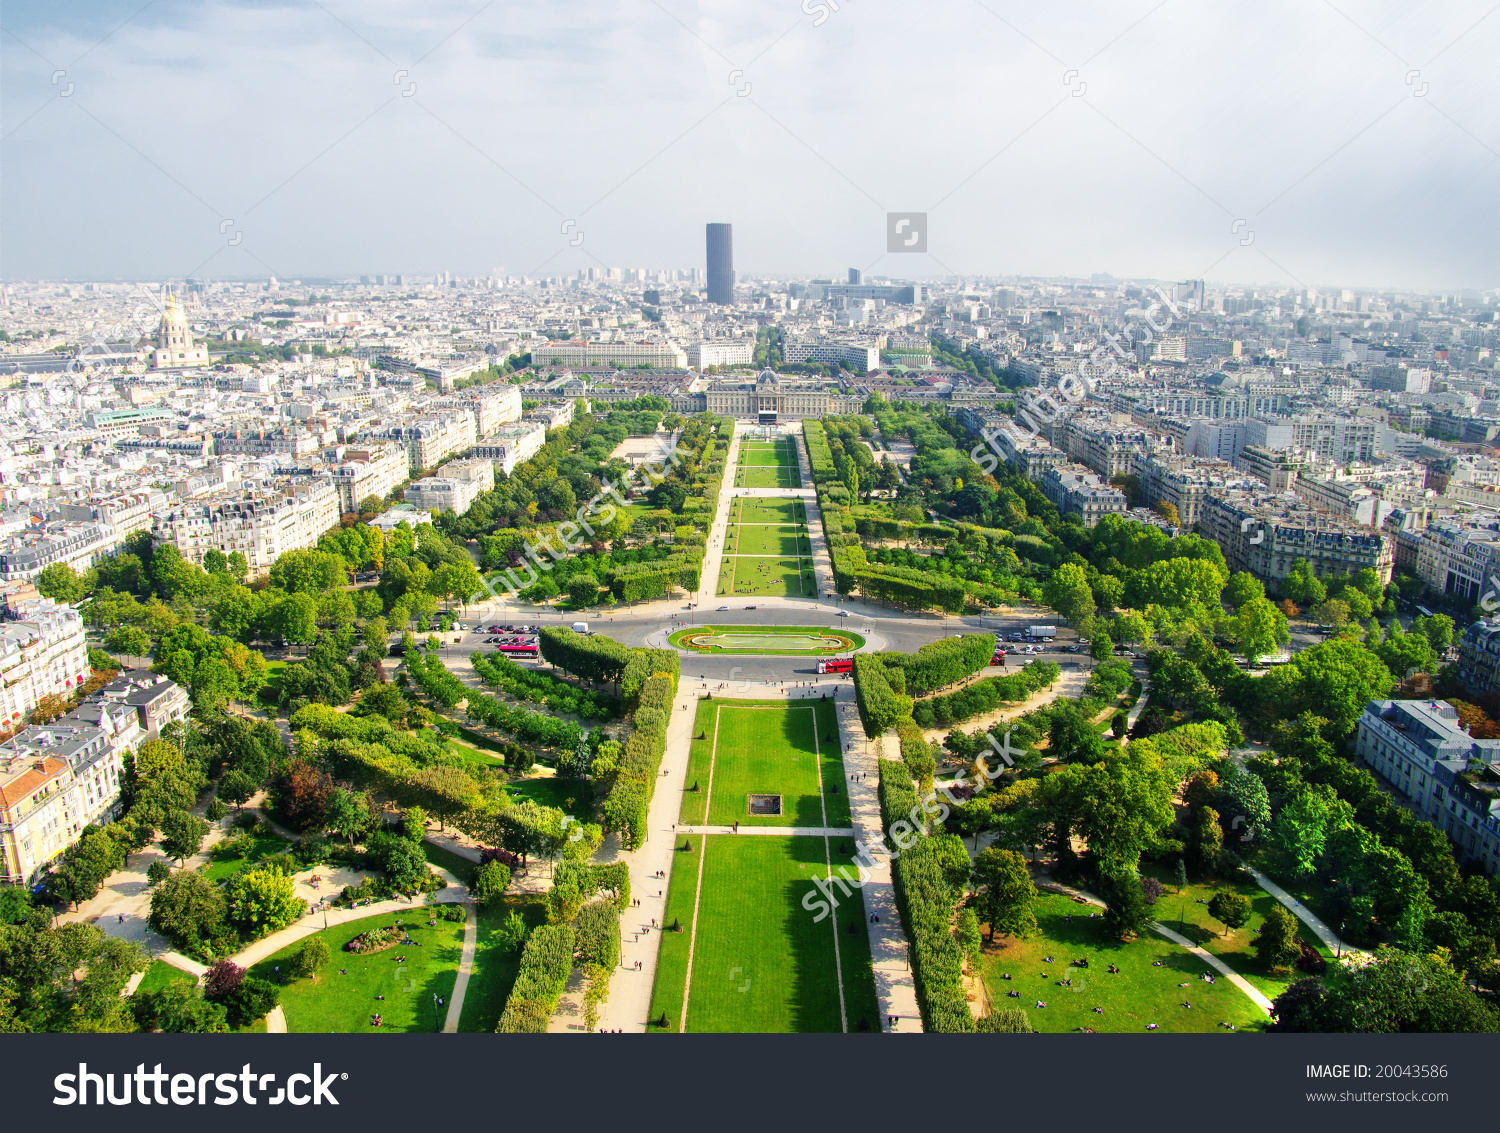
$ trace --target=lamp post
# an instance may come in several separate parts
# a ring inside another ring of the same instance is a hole
[[[1342,939],[1347,922],[1341,922],[1340,927],[1338,946],[1336,954],[1336,959],[1341,959],[1342,943]]]

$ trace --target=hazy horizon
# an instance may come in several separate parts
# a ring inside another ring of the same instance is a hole
[[[1235,286],[1450,290],[1500,283],[1500,108],[1484,80],[1500,45],[1500,13],[1485,3],[1190,6],[1165,2],[1054,8],[958,0],[917,10],[885,0],[784,0],[780,3],[632,0],[540,9],[505,0],[434,3],[417,12],[392,3],[104,1],[67,6],[9,3],[0,24],[0,274],[9,279],[343,278],[377,274],[564,275],[589,267],[701,267],[707,221],[732,222],[739,274],[840,278],[846,268],[915,281],[962,277],[1205,279]],[[930,254],[887,254],[885,213],[928,212]]]

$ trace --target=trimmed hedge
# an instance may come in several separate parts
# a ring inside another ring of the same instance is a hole
[[[857,704],[867,736],[873,739],[881,735],[899,720],[911,716],[913,699],[905,695],[905,675],[904,670],[888,668],[880,654],[857,654],[853,658],[853,672]]]
[[[963,950],[951,933],[950,924],[956,897],[937,861],[930,837],[919,834],[914,843],[891,860],[893,884],[898,907],[911,943],[911,968],[925,1030],[936,1033],[972,1033],[977,1029],[962,982]],[[880,763],[879,792],[883,820],[888,831],[898,822],[911,822],[912,812],[923,813],[903,764],[883,759]]]
[[[496,1029],[496,1033],[545,1034],[551,1014],[555,1011],[573,966],[576,939],[572,925],[542,925],[531,933],[523,951],[516,979]]]
[[[577,676],[592,680],[619,681],[630,656],[630,649],[612,639],[598,635],[582,635],[565,626],[543,626],[540,632],[539,641],[541,655],[546,661]]]
[[[919,696],[952,684],[986,667],[994,654],[996,635],[990,633],[961,635],[945,638],[922,647],[913,654],[887,653],[879,655],[886,665],[903,669],[906,676],[905,691],[914,696]]]
[[[1035,660],[1013,674],[988,678],[948,695],[919,701],[913,707],[912,716],[918,725],[927,728],[956,724],[1009,703],[1018,703],[1055,682],[1061,670],[1054,662]]]

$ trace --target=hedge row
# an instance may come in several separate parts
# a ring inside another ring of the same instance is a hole
[[[523,951],[517,975],[495,1033],[541,1034],[546,1031],[551,1015],[555,1011],[573,966],[576,933],[570,924],[540,926],[531,933]]]
[[[574,686],[549,673],[534,669],[524,668],[503,654],[474,654],[484,659],[483,668],[477,661],[474,667],[484,681],[509,693],[518,699],[530,702],[541,702],[554,711],[574,713],[586,719],[615,719],[622,715],[622,706],[618,698]]]
[[[905,691],[915,697],[949,686],[986,667],[995,654],[995,634],[987,633],[960,635],[945,638],[922,647],[913,654],[889,653],[879,655],[888,666],[899,667],[905,671]]]
[[[956,724],[1009,703],[1023,702],[1034,693],[1055,683],[1060,671],[1056,663],[1036,659],[1014,674],[988,678],[951,694],[917,702],[912,713],[915,722],[924,728]]]
[[[468,717],[532,743],[555,748],[574,748],[586,733],[579,725],[519,707],[511,706],[485,694],[464,688],[467,697],[466,712]],[[486,679],[490,657],[481,653],[471,654],[471,661],[482,680]],[[433,662],[440,670],[442,665]]]
[[[905,671],[899,668],[889,669],[880,654],[857,654],[853,658],[853,671],[857,703],[867,736],[873,739],[881,735],[899,720],[911,716],[913,699],[905,694]]]
[[[571,628],[563,626],[543,626],[540,632],[539,644],[542,657],[551,664],[582,678],[601,681],[619,681],[630,658],[630,649],[617,641],[600,635],[589,636],[575,633]]]
[[[649,805],[653,795],[666,742],[666,729],[677,684],[675,675],[657,672],[651,675],[642,686],[634,717],[635,729],[625,740],[622,753],[612,780],[605,785],[605,793],[600,805],[601,822],[605,830],[619,832],[623,849],[634,849],[643,844],[647,837]]]
[[[630,658],[626,665],[621,678],[621,695],[628,709],[633,710],[638,705],[643,687],[652,673],[665,673],[671,677],[674,691],[680,674],[680,657],[676,650],[636,648],[630,650]]]
[[[935,1033],[965,1033],[977,1030],[962,982],[963,950],[951,934],[950,925],[955,897],[937,861],[930,838],[922,836],[892,859],[893,888],[911,945],[911,968],[925,1030]],[[897,822],[911,823],[912,813],[922,814],[918,799],[903,765],[883,759],[880,763],[879,794],[885,828],[891,831]]]

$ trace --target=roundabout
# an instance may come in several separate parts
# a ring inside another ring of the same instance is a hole
[[[865,637],[845,630],[814,627],[759,626],[701,626],[677,630],[668,637],[669,644],[681,650],[698,654],[722,654],[828,656],[857,650],[865,646]]]

